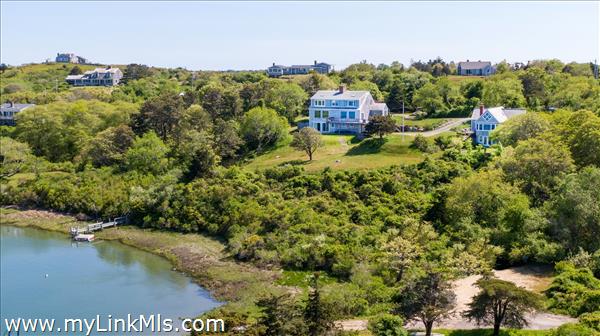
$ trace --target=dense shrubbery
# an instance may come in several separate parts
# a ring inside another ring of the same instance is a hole
[[[434,268],[451,277],[483,272],[494,266],[537,261],[550,263],[568,259],[573,266],[558,265],[559,274],[547,293],[552,308],[581,318],[587,326],[597,320],[599,293],[600,255],[597,234],[600,230],[600,86],[585,71],[572,64],[556,72],[557,62],[539,62],[519,71],[504,70],[488,79],[449,80],[452,66],[435,59],[431,64],[420,63],[407,70],[399,64],[376,67],[363,62],[327,76],[315,74],[290,80],[268,79],[263,73],[192,73],[183,69],[157,69],[136,65],[128,66],[126,84],[113,89],[58,87],[58,92],[48,93],[27,79],[42,80],[46,75],[11,69],[1,75],[12,83],[7,98],[40,105],[19,113],[17,127],[0,127],[2,137],[0,203],[41,207],[99,217],[129,216],[133,224],[164,230],[205,233],[222,238],[233,257],[267,267],[277,265],[293,271],[321,270],[340,282],[324,287],[323,302],[336,305],[341,316],[374,315],[391,311],[395,292],[423,278],[425,268]],[[456,137],[414,138],[414,147],[431,154],[420,164],[365,171],[335,171],[327,169],[313,175],[291,165],[251,172],[244,167],[246,160],[287,142],[295,118],[305,111],[306,99],[318,89],[331,89],[341,82],[357,89],[367,89],[395,110],[420,108],[431,115],[467,115],[482,99],[487,105],[524,106],[540,110],[551,106],[564,108],[551,114],[532,112],[503,124],[493,134],[502,145],[484,150]],[[404,335],[396,318],[383,316],[372,323],[376,334]],[[59,74],[70,72],[68,68],[56,68]]]

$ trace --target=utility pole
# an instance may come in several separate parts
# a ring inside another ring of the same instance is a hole
[[[597,61],[597,59],[595,59],[594,64],[594,75],[595,79],[598,79],[599,77],[599,71]]]
[[[404,99],[403,97],[402,104],[402,141],[404,144],[405,123],[405,110],[404,103]]]

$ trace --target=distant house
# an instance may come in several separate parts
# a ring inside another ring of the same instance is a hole
[[[526,109],[509,109],[502,107],[485,108],[484,105],[480,105],[480,107],[473,110],[471,118],[471,129],[474,134],[476,144],[480,144],[486,147],[496,143],[490,139],[490,133],[497,128],[498,125],[515,116],[526,113]]]
[[[472,62],[467,60],[466,62],[459,62],[457,69],[457,74],[463,76],[487,76],[491,75],[495,72],[495,68],[492,66],[491,62],[481,62],[483,61]]]
[[[15,115],[20,112],[28,108],[35,106],[35,104],[16,104],[11,102],[1,104],[0,109],[0,125],[4,125],[15,126]]]
[[[292,75],[307,74],[313,71],[318,72],[316,73],[326,74],[330,73],[333,68],[333,66],[327,63],[314,61],[314,65],[294,65],[290,66],[276,65],[274,62],[271,67],[267,68],[267,74],[271,77],[278,77],[284,75]]]
[[[385,103],[376,103],[369,91],[349,91],[343,85],[337,90],[321,90],[315,93],[311,98],[309,108],[309,126],[317,130],[322,133],[349,133],[358,134],[363,132],[366,124],[371,117],[377,115],[389,115],[389,109]]]
[[[107,68],[97,68],[93,70],[87,71],[81,75],[70,75],[66,77],[66,82],[74,86],[113,86],[118,84],[123,76],[123,74],[119,68],[113,68],[109,67]]]
[[[55,60],[58,63],[69,63],[82,64],[86,64],[88,63],[87,59],[84,58],[76,55],[72,53],[57,53]]]

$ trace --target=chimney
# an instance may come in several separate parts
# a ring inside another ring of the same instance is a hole
[[[314,65],[317,65],[317,61],[315,59],[314,61]]]
[[[9,101],[9,106],[10,108],[14,107],[14,102],[13,101]]]
[[[346,90],[346,85],[343,85],[343,84],[339,86],[339,93],[344,93]]]
[[[275,62],[273,62],[272,66],[275,66]]]
[[[480,104],[480,116],[483,115],[484,111],[484,104],[482,104],[484,103]]]

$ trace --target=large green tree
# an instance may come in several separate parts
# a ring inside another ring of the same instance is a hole
[[[600,168],[592,167],[587,167],[575,174],[568,175],[550,199],[546,205],[547,216],[549,220],[553,237],[569,252],[576,253],[581,247],[590,253],[600,249],[600,241],[597,236],[600,231]]]
[[[387,134],[394,132],[396,129],[396,122],[392,117],[388,115],[389,116],[375,116],[369,119],[368,123],[365,126],[365,133],[369,135],[377,135],[381,140]]]
[[[287,136],[288,125],[286,119],[278,115],[276,111],[268,108],[256,107],[246,113],[243,117],[240,124],[240,131],[242,136],[245,140],[250,149],[254,149],[260,151],[269,146],[273,145]]]
[[[173,137],[176,133],[180,131],[180,124],[182,119],[182,115],[184,111],[184,103],[181,96],[174,92],[164,92],[159,96],[146,100],[142,106],[139,113],[133,117],[131,127],[136,134],[141,135],[152,130],[164,141]]]
[[[408,319],[421,321],[425,327],[425,336],[431,336],[434,323],[439,322],[451,316],[452,311],[456,303],[456,296],[453,291],[451,283],[446,279],[444,274],[434,271],[429,271],[422,277],[408,285],[396,298],[398,305],[397,310]]]
[[[513,328],[521,328],[527,325],[526,314],[542,308],[542,300],[539,295],[516,286],[514,283],[493,278],[483,278],[477,281],[477,285],[480,290],[469,305],[469,309],[462,314],[470,320],[474,320],[479,324],[493,324],[493,336],[499,336],[501,326],[507,326]]]
[[[499,165],[504,172],[507,179],[520,187],[522,191],[530,197],[534,205],[540,205],[551,196],[565,176],[567,174],[573,171],[575,167],[571,158],[569,150],[563,143],[554,141],[546,141],[539,138],[535,138],[519,142],[514,149],[506,150],[498,161]]]
[[[321,134],[315,129],[310,127],[305,127],[295,133],[291,146],[297,149],[305,152],[308,156],[310,161],[312,161],[313,155],[316,150],[324,144],[321,138]]]

